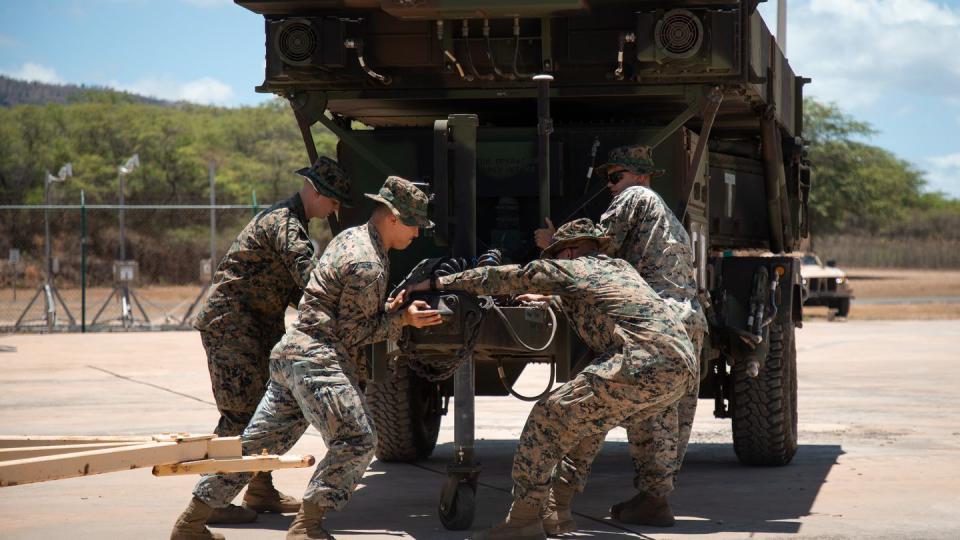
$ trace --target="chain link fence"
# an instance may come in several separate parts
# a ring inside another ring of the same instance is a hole
[[[150,330],[188,328],[210,278],[211,247],[215,250],[213,268],[239,232],[255,213],[267,205],[248,205],[35,205],[0,206],[0,332]]]

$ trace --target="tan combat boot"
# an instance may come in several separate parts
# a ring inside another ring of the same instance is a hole
[[[258,472],[253,477],[243,498],[243,506],[258,513],[268,512],[277,513],[289,513],[298,512],[301,506],[300,501],[294,497],[280,493],[273,485],[271,472]]]
[[[542,509],[539,505],[515,501],[511,507],[510,511],[503,523],[488,529],[480,531],[473,536],[473,540],[545,540],[546,536],[543,526],[541,514]]]
[[[211,516],[207,519],[206,523],[211,524],[235,524],[250,523],[256,521],[257,517],[257,511],[240,506],[231,504],[222,508],[214,508]]]
[[[641,492],[629,500],[616,504],[610,508],[610,515],[615,519],[625,523],[663,527],[669,527],[674,525],[675,521],[672,511],[666,496],[654,496]]]
[[[205,525],[207,521],[214,509],[194,496],[186,509],[179,517],[170,536],[170,540],[224,540],[224,536],[218,533],[211,532]]]
[[[289,529],[286,536],[286,540],[336,540],[333,536],[323,528],[322,524],[327,508],[308,501],[303,501],[299,511]]]
[[[543,513],[543,528],[546,533],[550,535],[555,535],[569,533],[577,530],[577,525],[573,518],[571,508],[571,504],[575,491],[568,483],[556,481],[553,485],[551,489],[547,505]]]

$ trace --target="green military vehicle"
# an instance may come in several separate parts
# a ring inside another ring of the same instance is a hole
[[[781,465],[791,462],[797,443],[795,329],[802,321],[800,263],[790,254],[807,234],[809,175],[802,138],[802,89],[807,80],[795,75],[756,9],[759,0],[522,0],[514,2],[467,0],[236,0],[237,4],[265,16],[266,78],[259,90],[289,98],[311,160],[317,155],[310,128],[319,122],[340,137],[336,155],[360,192],[374,191],[389,173],[420,181],[433,196],[432,215],[437,230],[392,260],[392,281],[398,284],[411,269],[420,277],[480,264],[524,263],[537,256],[532,233],[549,216],[557,224],[582,216],[597,218],[610,201],[604,182],[591,174],[611,148],[627,144],[651,144],[658,165],[667,169],[652,185],[687,227],[695,251],[697,280],[711,327],[702,356],[701,398],[713,400],[715,416],[732,418],[734,451],[745,465]],[[383,460],[415,460],[430,456],[450,397],[456,407],[454,457],[441,493],[440,518],[448,529],[465,529],[472,521],[478,466],[473,453],[474,395],[517,395],[512,385],[528,363],[549,363],[551,383],[569,380],[591,357],[558,314],[544,307],[516,305],[508,298],[479,298],[446,294],[428,299],[445,313],[445,325],[407,333],[402,341],[372,347],[372,382],[365,388],[379,433],[378,457]],[[365,220],[369,201],[358,199],[358,207],[341,215],[336,230]]]

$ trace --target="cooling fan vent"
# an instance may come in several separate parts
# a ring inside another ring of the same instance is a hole
[[[276,46],[279,54],[284,62],[294,65],[302,65],[309,64],[318,46],[319,38],[310,21],[302,19],[287,20],[276,34]]]
[[[655,36],[656,44],[661,53],[667,58],[682,59],[690,58],[699,52],[704,38],[704,30],[703,25],[699,18],[688,10],[676,9],[668,12],[656,23]]]

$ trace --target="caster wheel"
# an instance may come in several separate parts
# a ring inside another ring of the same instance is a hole
[[[455,492],[449,504],[445,504],[442,500],[438,508],[439,517],[444,527],[449,530],[466,530],[471,526],[474,519],[476,503],[475,496],[475,488],[468,484],[462,482],[457,484]]]

